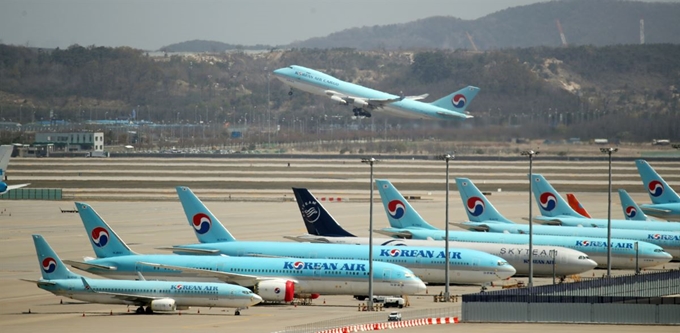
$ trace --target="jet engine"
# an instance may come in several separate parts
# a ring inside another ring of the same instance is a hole
[[[355,99],[353,102],[354,105],[359,108],[363,108],[369,105],[370,104],[366,101],[362,99]]]
[[[254,288],[254,292],[260,296],[263,300],[268,301],[280,301],[289,302],[293,300],[295,291],[294,282],[289,280],[267,280],[258,283]]]
[[[8,186],[3,182],[1,180],[3,179],[0,179],[0,193],[2,193],[6,191]]]
[[[151,303],[151,309],[156,312],[171,312],[176,310],[177,309],[175,300],[170,298],[164,298],[160,299],[154,300]]]
[[[347,103],[347,101],[346,101],[340,97],[335,95],[334,95],[330,97],[331,99],[332,100],[337,102],[343,105],[346,105]]]

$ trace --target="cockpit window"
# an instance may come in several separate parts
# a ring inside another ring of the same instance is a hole
[[[578,260],[579,259],[580,260],[584,260],[591,259],[587,256],[579,256]]]
[[[415,277],[413,274],[409,273],[404,273],[404,277],[407,278],[411,278]]]
[[[509,264],[505,261],[498,261],[497,264],[499,266],[503,266],[507,264]]]
[[[654,252],[661,253],[666,251],[662,249],[654,249]]]

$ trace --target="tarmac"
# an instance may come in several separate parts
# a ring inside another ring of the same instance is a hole
[[[359,302],[348,296],[322,296],[310,305],[257,305],[241,312],[241,316],[234,316],[233,309],[195,308],[176,314],[134,315],[134,308],[117,305],[88,304],[55,296],[19,279],[36,279],[41,276],[30,234],[42,234],[63,259],[80,259],[93,253],[77,213],[61,213],[60,209],[74,209],[73,201],[24,201],[0,200],[0,332],[62,332],[94,330],[101,332],[144,331],[178,332],[197,331],[273,332],[282,330],[286,327],[345,317],[367,315],[357,311]],[[178,200],[167,197],[165,201],[129,201],[115,200],[87,201],[134,251],[142,253],[165,253],[155,248],[197,242],[187,222]],[[237,239],[287,241],[281,236],[306,234],[296,203],[282,201],[218,201],[205,200],[206,204]],[[623,332],[676,332],[678,327],[662,326],[559,324],[459,324],[398,329],[398,332],[441,332],[455,330],[470,332],[574,332],[596,332],[612,330]],[[323,202],[325,206],[344,228],[360,236],[368,237],[369,205],[367,199],[342,202]],[[509,219],[523,224],[528,214],[528,192],[491,192],[491,202]],[[422,198],[411,203],[424,218],[434,225],[444,229],[445,200],[443,192],[414,191]],[[593,216],[607,218],[607,193],[577,192],[577,196]],[[461,303],[434,303],[432,295],[440,294],[444,286],[430,286],[427,294],[411,296],[409,309],[459,307]],[[463,220],[465,216],[458,194],[452,191],[450,201],[450,222]],[[376,201],[373,208],[373,228],[387,227],[388,223],[381,205]],[[452,295],[479,291],[480,286],[450,286]],[[602,276],[605,269],[582,273],[582,277]],[[613,199],[612,218],[622,218],[622,214]],[[535,284],[552,283],[550,278],[535,278]],[[501,283],[512,283],[525,277],[495,284],[491,289],[499,289]],[[203,199],[201,188],[191,188]],[[678,263],[670,263],[667,268],[678,268]],[[256,191],[252,197],[268,195]],[[631,273],[616,270],[614,274]],[[384,311],[385,321],[389,311]],[[74,269],[77,273],[90,276]],[[635,198],[645,200],[641,195]]]

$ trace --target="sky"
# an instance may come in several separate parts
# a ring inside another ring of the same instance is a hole
[[[471,20],[508,8],[546,1],[527,0],[286,0],[0,0],[0,43],[50,48],[60,47],[64,48],[74,44],[85,46],[127,46],[147,50],[155,50],[170,44],[197,39],[247,45],[261,44],[280,45],[310,38],[324,36],[347,28],[402,23],[433,16],[450,16]]]

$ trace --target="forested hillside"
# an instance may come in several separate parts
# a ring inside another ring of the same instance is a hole
[[[664,2],[657,3],[613,0],[562,0],[545,2],[506,9],[475,20],[463,20],[453,17],[433,17],[406,23],[381,26],[369,26],[353,28],[334,33],[324,37],[313,38],[288,45],[292,47],[323,48],[348,47],[365,50],[383,49],[390,50],[423,49],[474,49],[467,36],[468,33],[479,50],[542,46],[561,46],[561,41],[556,21],[560,20],[568,45],[595,45],[640,44],[640,19],[644,17],[645,43],[680,43],[680,25],[678,21],[680,14],[680,4]]]
[[[384,116],[374,117],[372,121],[384,128],[426,129],[433,135],[467,139],[501,139],[509,137],[525,137],[562,138],[576,136],[584,138],[603,137],[639,140],[662,138],[678,139],[680,135],[679,87],[680,83],[680,46],[667,44],[598,47],[593,46],[521,48],[480,53],[459,51],[433,51],[417,52],[357,51],[350,49],[293,49],[251,54],[243,52],[157,57],[152,57],[135,49],[73,46],[63,50],[39,50],[0,44],[0,119],[24,123],[47,118],[52,110],[59,119],[73,120],[126,118],[136,109],[138,119],[149,119],[155,122],[264,123],[269,113],[273,124],[289,124],[300,120],[312,125],[304,128],[315,136],[338,123],[351,124],[351,109],[333,103],[328,99],[297,91],[292,97],[288,96],[289,88],[269,75],[273,69],[295,64],[317,69],[340,78],[385,91],[410,95],[429,93],[429,102],[467,85],[480,86],[481,92],[469,108],[475,118],[465,122],[416,122]],[[486,129],[467,133],[462,137],[450,128],[461,127]]]

